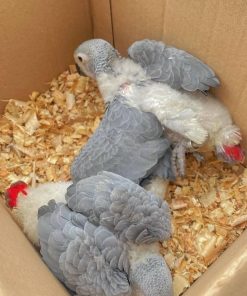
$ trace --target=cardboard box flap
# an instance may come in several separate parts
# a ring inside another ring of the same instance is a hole
[[[201,295],[206,296],[224,296],[247,295],[247,286],[246,282],[247,276],[247,230],[246,230],[211,266],[190,288],[190,289],[182,295],[187,296],[197,296]]]
[[[115,45],[119,50],[121,54],[126,55],[126,50],[130,45],[134,41],[146,38],[155,39],[162,39],[163,29],[164,13],[166,2],[165,0],[144,0],[146,1],[138,0],[119,0],[117,1],[111,1],[112,14],[113,30]]]
[[[0,294],[8,296],[25,296],[29,295],[42,296],[64,296],[69,295],[62,285],[58,282],[42,261],[39,255],[16,224],[4,207],[2,203],[0,203],[0,260],[1,264],[0,273]]]

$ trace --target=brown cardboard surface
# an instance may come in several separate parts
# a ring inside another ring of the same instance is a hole
[[[69,64],[73,62],[73,52],[76,46],[81,42],[92,37],[92,29],[89,10],[89,4],[88,0],[55,0],[51,1],[47,0],[38,1],[28,0],[11,0],[7,1],[1,1],[0,8],[0,86],[0,99],[11,98],[26,99],[29,93],[34,90],[43,90],[48,86],[44,85],[65,69]]]
[[[31,295],[40,296],[65,296],[68,294],[63,287],[48,270],[44,263],[41,260],[38,254],[27,240],[23,233],[15,223],[3,206],[0,202],[0,261],[1,265],[0,272],[0,295],[7,296],[27,296]]]

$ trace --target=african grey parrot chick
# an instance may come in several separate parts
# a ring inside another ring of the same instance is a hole
[[[172,281],[170,272],[163,258],[159,252],[159,241],[169,238],[171,230],[169,209],[166,203],[151,193],[146,191],[138,185],[127,179],[115,174],[107,172],[102,172],[97,175],[79,181],[69,187],[66,196],[67,204],[50,201],[48,205],[40,208],[38,215],[38,234],[40,239],[41,253],[44,261],[59,280],[78,296],[122,296],[126,295],[141,296],[172,296]]]
[[[143,112],[149,112],[153,113],[164,127],[178,134],[187,140],[192,146],[196,145],[200,146],[209,143],[219,157],[227,161],[243,161],[244,156],[243,152],[239,146],[241,139],[240,129],[234,125],[229,112],[223,104],[211,95],[206,97],[199,93],[182,92],[172,88],[167,84],[154,81],[140,65],[129,59],[120,58],[116,51],[110,44],[103,40],[98,39],[94,39],[82,43],[75,52],[75,61],[83,72],[92,77],[96,77],[100,89],[106,102],[111,102],[117,93],[124,97],[126,104]],[[196,67],[193,67],[193,76],[197,72]],[[94,48],[94,51],[90,51],[89,48]]]
[[[204,93],[209,90],[210,87],[215,87],[220,84],[219,80],[212,69],[197,58],[186,52],[177,48],[168,46],[163,42],[154,40],[144,39],[133,43],[128,49],[128,54],[131,59],[142,66],[153,81],[165,83],[175,89],[182,89],[186,91],[194,91],[199,90]],[[191,141],[176,133],[168,129],[167,134],[173,144],[172,161],[172,168],[176,176],[184,176],[185,172],[185,153],[194,149]]]
[[[171,167],[171,152],[170,143],[163,132],[161,124],[153,114],[144,112],[128,104],[123,95],[117,93],[116,85],[109,80],[110,94],[111,98],[104,117],[97,130],[82,149],[72,164],[71,173],[72,177],[75,182],[81,179],[94,175],[103,170],[111,171],[129,179],[139,184],[145,181],[145,186],[149,188],[163,198],[167,185],[162,179],[174,179],[174,175]],[[102,40],[96,40],[96,46],[89,41],[82,45],[75,53],[75,59],[82,72],[94,78],[98,77],[98,73],[111,71],[111,65],[113,61],[119,58],[117,51],[112,49],[111,45]],[[103,51],[100,55],[97,52],[97,43]],[[124,82],[126,78],[125,76],[122,81]],[[118,77],[117,79],[123,79]]]
[[[131,59],[142,66],[153,81],[165,83],[175,89],[182,89],[188,91],[194,91],[199,90],[203,92],[207,91],[211,87],[215,87],[220,84],[219,80],[212,69],[200,60],[183,50],[168,46],[164,42],[146,39],[145,39],[133,43],[128,49],[128,54]]]
[[[173,47],[166,46],[164,42],[145,39],[133,43],[128,50],[129,57],[134,61],[142,66],[150,77],[152,81],[164,83],[175,89],[179,89],[190,92],[198,90],[205,94],[211,87],[217,87],[220,83],[213,70],[199,59],[184,51]],[[206,129],[210,138],[207,144],[211,145],[219,158],[227,162],[244,162],[244,155],[243,151],[240,147],[236,147],[241,139],[240,129],[232,124],[232,120],[229,113],[223,105],[219,103],[212,102],[212,96],[209,97],[209,106],[204,106],[207,101],[200,93],[193,98],[199,98],[198,106],[204,109],[206,116],[202,114],[201,125],[205,128],[204,124],[207,120],[212,121],[206,125]],[[197,144],[177,132],[170,130],[169,135],[171,141],[174,137],[178,138],[173,142],[174,147],[172,155],[172,162],[175,175],[185,175],[185,152],[192,152]]]

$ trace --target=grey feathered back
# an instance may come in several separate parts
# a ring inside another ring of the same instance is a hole
[[[102,225],[111,231],[119,238],[123,241],[129,241],[136,244],[151,243],[157,241],[162,241],[169,238],[171,233],[170,216],[169,208],[166,202],[157,197],[150,192],[148,192],[141,187],[127,179],[109,172],[102,172],[95,176],[81,180],[75,184],[72,184],[67,191],[66,198],[69,208],[88,217],[88,220],[96,225]]]
[[[160,158],[164,156],[167,150],[169,150],[170,144],[169,140],[165,136],[162,127],[155,115],[139,111],[137,108],[131,107],[126,104],[120,95],[109,105],[103,119],[98,128],[80,152],[72,164],[71,170],[71,174],[74,182],[87,177],[95,175],[100,171],[110,171],[120,175],[138,183],[150,174],[152,174]],[[169,158],[166,163],[166,168],[164,168],[162,177],[167,178],[173,175]]]
[[[87,218],[81,214],[73,213],[65,204],[56,204],[54,201],[47,206],[42,208],[39,213],[38,230],[40,240],[41,254],[45,262],[57,278],[63,282],[69,289],[77,293],[76,295],[113,296],[126,296],[130,295],[131,291],[127,275],[129,268],[129,263],[127,253],[128,250],[127,245],[120,241],[108,230],[101,226],[98,227],[87,221]]]
[[[159,41],[145,39],[140,41],[135,42],[129,47],[128,51],[129,57],[146,69],[148,75],[149,75],[153,81],[165,83],[176,89],[183,89],[189,91],[197,91],[195,90],[205,91],[212,87],[217,87],[220,83],[213,70],[199,59],[184,51],[173,47],[167,47],[163,42]]]

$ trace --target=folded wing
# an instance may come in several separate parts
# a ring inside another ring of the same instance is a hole
[[[151,79],[157,82],[165,83],[176,89],[183,89],[187,91],[194,91],[198,90],[202,91],[206,91],[211,87],[217,87],[220,83],[213,70],[199,59],[184,51],[173,47],[167,47],[163,42],[159,41],[145,39],[134,43],[129,47],[128,51],[129,57],[142,66],[147,72]]]

